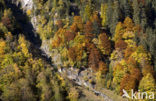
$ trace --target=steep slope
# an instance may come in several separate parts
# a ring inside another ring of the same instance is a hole
[[[6,1],[6,4],[8,8],[10,8],[13,13],[13,15],[15,18],[15,19],[19,25],[20,27],[16,29],[15,28],[14,34],[21,33],[25,36],[26,40],[30,41],[30,51],[33,57],[36,58],[44,60],[45,64],[46,65],[50,64],[52,66],[52,64],[46,54],[40,49],[41,43],[42,42],[41,40],[35,31],[32,24],[31,23],[30,21],[29,23],[29,18],[27,16],[24,11],[31,8],[30,5],[31,7],[30,1],[28,1],[22,4],[23,6],[22,7],[23,9],[21,10],[17,5],[17,4],[19,5],[20,4],[15,1],[13,1],[13,3]],[[81,99],[84,101],[84,98],[87,101],[93,100],[93,99],[89,99],[91,98],[87,95],[89,94],[91,97],[91,95],[94,96],[94,101],[95,100],[102,101],[112,101],[112,99],[108,97],[104,94],[98,91],[94,90],[94,88],[90,87],[89,88],[89,90],[85,89],[84,88],[88,87],[88,85],[84,85],[80,83],[80,84],[79,86],[75,86],[79,91],[80,93],[81,91],[82,96],[80,96],[80,100]],[[73,76],[69,74],[67,77],[63,75],[67,73],[64,73],[62,74],[61,75],[66,78],[63,79],[69,78],[72,85],[72,83],[74,83],[79,84],[79,83],[76,82],[78,81],[74,81],[74,79],[69,77],[69,76]],[[66,72],[72,72],[74,73],[74,71],[70,71],[70,69],[65,71]],[[78,74],[73,74],[73,75],[77,75]],[[52,68],[53,68],[53,67],[49,67]],[[22,3],[22,1],[20,2]],[[60,73],[62,73],[61,71]]]
[[[52,95],[52,99],[57,101],[66,100],[78,100],[78,98],[87,100],[92,95],[101,101],[106,100],[126,100],[114,94],[122,95],[124,90],[128,91],[134,90],[134,92],[142,91],[155,92],[155,73],[154,69],[155,63],[155,48],[153,44],[155,43],[155,32],[154,15],[149,16],[148,12],[155,12],[155,6],[152,4],[153,0],[146,1],[142,0],[132,0],[134,1],[126,0],[125,1],[119,0],[104,1],[84,0],[12,0],[12,2],[8,1],[5,1],[7,9],[12,8],[9,10],[4,10],[5,7],[1,7],[2,11],[2,17],[0,25],[0,32],[2,32],[2,44],[0,48],[2,50],[1,55],[5,52],[4,59],[0,57],[0,62],[4,69],[8,68],[8,61],[12,61],[6,54],[13,51],[14,54],[10,53],[14,61],[21,67],[26,65],[31,59],[44,60],[45,66],[40,64],[48,70],[41,71],[40,75],[37,74],[38,80],[34,79],[36,87],[38,93],[36,94],[37,98],[42,99],[48,98],[48,101]],[[16,53],[24,55],[26,62],[25,64],[22,60],[22,56],[19,64],[16,60]],[[14,33],[13,44],[9,42],[10,33]],[[8,47],[11,47],[10,51],[6,51],[3,48],[6,42]],[[55,79],[50,77],[53,70]],[[8,90],[2,89],[4,91],[3,98],[7,91]],[[113,90],[114,92],[104,89],[105,88]],[[149,39],[153,39],[151,43],[148,42]],[[19,46],[14,48],[13,49],[14,45]],[[28,44],[25,39],[29,41]],[[20,85],[22,83],[18,80]],[[52,83],[54,79],[56,82]],[[82,98],[84,94],[86,97]],[[10,32],[6,31],[7,28]],[[136,14],[142,14],[139,16]],[[18,39],[18,42],[14,41]],[[55,87],[51,87],[52,84]],[[91,95],[87,95],[88,92]],[[148,82],[150,83],[143,83]]]

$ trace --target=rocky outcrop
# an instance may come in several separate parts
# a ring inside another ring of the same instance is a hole
[[[32,10],[34,3],[33,5],[33,0],[21,0],[22,8],[25,10]]]
[[[62,68],[58,69],[59,73],[63,76],[61,77],[67,77],[71,80],[75,82],[77,84],[81,86],[83,86],[89,88],[90,91],[94,92],[94,94],[98,96],[102,96],[104,99],[104,101],[113,101],[113,100],[104,94],[99,91],[98,92],[95,88],[96,83],[94,82],[96,82],[95,73],[93,73],[92,69],[88,68],[81,68],[79,69],[71,67],[72,68]]]
[[[51,46],[49,46],[50,40],[43,40],[42,42],[41,49],[46,53],[44,55],[48,57],[48,58],[51,57],[52,53],[52,50],[51,52],[49,47]]]
[[[32,10],[34,3],[33,5],[33,0],[8,0],[8,2],[12,2],[12,3],[17,5],[18,6],[22,6],[20,7],[24,10]]]
[[[71,67],[72,68],[63,68],[59,69],[59,71],[62,75],[66,76],[70,79],[74,81],[79,85],[83,85],[92,89],[94,89],[95,84],[93,82],[95,81],[95,77],[91,69],[85,69],[83,68],[79,69]]]
[[[11,0],[12,3],[17,5],[19,7],[20,6],[25,13],[29,10],[32,11],[34,8],[35,10],[35,4],[34,6],[33,0]],[[36,30],[37,28],[37,19],[36,15],[32,14],[31,15],[31,19],[30,20],[32,24],[34,29]],[[10,0],[7,1],[10,2]]]

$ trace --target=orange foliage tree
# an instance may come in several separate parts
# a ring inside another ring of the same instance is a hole
[[[108,37],[104,32],[102,35],[101,33],[98,37],[99,41],[98,46],[104,55],[109,55],[111,51],[111,43]]]
[[[93,29],[93,25],[91,21],[87,21],[85,25],[85,33],[92,33]]]
[[[89,56],[89,61],[88,59],[89,63],[88,61],[89,67],[90,67],[94,70],[98,70],[100,59],[101,61],[101,57],[100,53],[96,47],[95,47],[91,49]]]
[[[101,25],[101,22],[99,17],[98,16],[98,12],[94,12],[93,15],[92,17],[91,15],[91,21],[94,22],[96,21],[98,24],[99,25]]]
[[[150,74],[154,75],[154,71],[153,66],[152,66],[149,64],[145,64],[145,65],[142,69],[142,73],[145,77],[148,73],[152,73]]]
[[[124,57],[127,58],[129,58],[131,55],[135,50],[135,48],[133,48],[127,47],[125,51]]]
[[[69,42],[70,41],[74,39],[75,38],[75,34],[74,33],[70,31],[66,31],[64,35],[65,37],[65,41]]]
[[[125,74],[121,81],[120,86],[120,94],[124,93],[121,91],[124,89],[128,91],[132,89],[134,89],[134,91],[136,87],[141,78],[141,72],[139,68],[137,68],[137,62],[132,58],[130,58],[127,62],[128,66],[127,64],[128,68],[126,76]]]
[[[100,61],[98,65],[99,65],[99,71],[103,72],[102,73],[102,74],[106,74],[108,70],[107,65],[102,61]]]
[[[81,16],[74,16],[74,22],[77,26],[77,27],[81,32],[83,29],[83,25]]]
[[[58,27],[58,28],[62,28],[63,27],[63,23],[62,20],[58,20],[56,24]]]
[[[126,27],[126,31],[131,31],[133,29],[134,25],[134,24],[131,18],[127,17],[126,17],[124,21],[124,27]]]
[[[125,50],[127,47],[127,43],[122,40],[118,40],[115,44],[115,49]]]
[[[141,79],[141,70],[140,72],[139,68],[134,68],[130,70],[131,76],[138,81]]]
[[[55,48],[56,48],[61,44],[62,40],[59,36],[57,38],[52,41],[52,47]]]
[[[78,28],[76,24],[74,23],[70,26],[70,30],[73,32],[78,32]]]
[[[136,85],[136,79],[131,76],[133,75],[127,74],[126,74],[121,81],[120,86],[120,92],[121,96],[123,93],[123,89],[128,90],[128,91],[132,89],[135,89]]]
[[[68,55],[71,60],[72,58],[72,61],[76,61],[76,56],[77,58],[76,51],[75,47],[71,47],[73,48],[69,48],[69,54]]]

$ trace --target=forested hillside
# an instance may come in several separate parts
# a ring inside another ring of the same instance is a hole
[[[98,97],[90,100],[87,93],[85,96],[81,93],[86,91],[80,88],[72,81],[64,75],[68,75],[71,68],[78,72],[79,75],[83,69],[90,73],[83,74],[83,80],[88,82],[88,90],[90,91],[89,83],[93,86],[93,90],[105,88],[114,92],[114,94],[120,95],[124,94],[123,89],[131,95],[131,89],[135,92],[147,92],[147,94],[154,92],[156,98],[156,19],[156,4],[155,0],[11,0],[0,0],[0,101],[77,101],[105,101]],[[63,75],[58,70],[65,70],[68,72]],[[146,98],[146,94],[141,98],[148,101],[152,100]],[[109,101],[115,100],[108,95],[111,100]],[[78,79],[80,78],[78,74]]]

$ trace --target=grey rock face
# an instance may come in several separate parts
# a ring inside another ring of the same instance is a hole
[[[34,5],[33,0],[7,0],[9,1],[13,2],[12,3],[17,5],[18,6],[21,2],[21,6],[23,10],[32,10],[33,6]]]
[[[18,7],[20,3],[21,5],[21,7],[25,13],[27,10],[32,10],[36,7],[35,6],[33,2],[33,0],[8,0],[9,2],[13,2],[12,3],[17,5]],[[31,17],[30,21],[31,21],[32,24],[34,29],[36,30],[37,28],[37,19],[36,15],[32,14]]]
[[[69,68],[60,68],[58,71],[61,75],[65,77],[65,76],[76,83],[77,84],[81,86],[84,86],[90,89],[90,91],[94,92],[96,94],[94,95],[101,96],[106,100],[104,101],[111,101],[113,100],[104,94],[100,92],[95,90],[94,86],[96,85],[94,84],[93,84],[89,81],[92,80],[90,81],[95,81],[95,75],[94,75],[92,70],[87,68],[78,69],[76,68],[71,67]]]
[[[33,0],[21,0],[22,8],[26,10],[31,10],[33,7]]]

